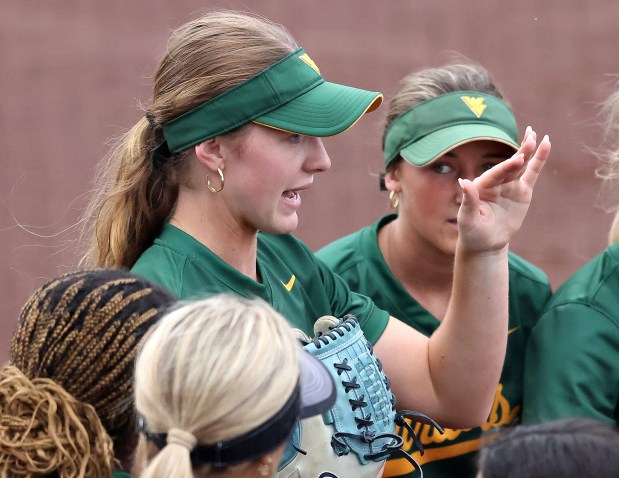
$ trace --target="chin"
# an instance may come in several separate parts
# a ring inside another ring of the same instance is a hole
[[[274,221],[266,227],[262,228],[261,227],[261,231],[272,234],[291,234],[297,229],[298,225],[298,218],[295,213],[294,217],[289,217],[285,219],[287,220]]]

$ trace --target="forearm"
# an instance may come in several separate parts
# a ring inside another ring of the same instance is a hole
[[[460,427],[478,426],[487,418],[501,373],[506,349],[508,321],[508,261],[507,246],[497,251],[470,253],[458,249],[455,257],[453,291],[447,312],[440,326],[430,339],[428,346],[429,372],[441,410],[445,411],[443,423]]]

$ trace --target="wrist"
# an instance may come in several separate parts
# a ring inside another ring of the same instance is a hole
[[[502,258],[507,257],[509,249],[509,243],[501,247],[496,248],[492,249],[478,250],[474,249],[469,249],[460,242],[457,243],[456,250],[456,256],[460,256],[464,259],[468,258],[473,259],[485,259]]]

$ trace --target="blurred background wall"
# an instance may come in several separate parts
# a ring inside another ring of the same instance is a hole
[[[597,206],[600,182],[593,177],[597,158],[586,149],[600,146],[599,104],[610,94],[619,68],[616,50],[619,40],[619,3],[615,0],[528,0],[512,1],[410,0],[370,1],[348,0],[266,0],[220,1],[197,0],[67,1],[1,0],[0,5],[0,136],[2,169],[0,180],[0,360],[4,361],[18,312],[30,293],[48,279],[72,268],[75,263],[76,223],[85,204],[97,162],[106,153],[110,140],[133,125],[149,104],[151,78],[172,29],[211,8],[231,8],[259,13],[286,26],[317,63],[326,79],[383,92],[388,102],[402,77],[415,69],[442,65],[460,54],[487,67],[513,106],[522,131],[530,123],[540,134],[549,133],[553,144],[551,159],[538,183],[531,211],[511,248],[546,271],[554,287],[605,247],[611,216]],[[376,176],[382,163],[380,143],[385,107],[366,117],[347,133],[324,141],[334,163],[330,172],[317,177],[313,189],[304,193],[298,235],[314,249],[372,222],[387,210],[387,195],[378,191]]]

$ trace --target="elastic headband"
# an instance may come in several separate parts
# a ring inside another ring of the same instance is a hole
[[[190,456],[193,467],[206,463],[211,463],[216,467],[221,467],[233,465],[253,460],[272,452],[287,441],[300,418],[301,398],[300,386],[298,382],[290,397],[279,411],[265,422],[254,429],[234,439],[223,441],[210,445],[199,444],[191,450]],[[142,416],[139,416],[139,428],[142,433],[161,450],[167,445],[167,433],[153,433],[149,432]]]
[[[351,126],[366,112],[375,110],[382,102],[382,94],[358,89],[325,81],[316,65],[303,49],[299,48],[251,78],[210,100],[188,111],[163,125],[164,142],[151,151],[151,157],[161,156],[165,158],[206,140],[231,131],[251,121],[273,128],[305,135],[326,136],[338,134]]]
[[[495,96],[474,91],[458,91],[444,94],[421,103],[397,117],[389,126],[385,135],[383,146],[385,164],[387,168],[399,155],[415,166],[423,166],[457,146],[472,141],[487,139],[504,143],[518,149],[518,132],[516,120],[512,111],[507,104]]]

